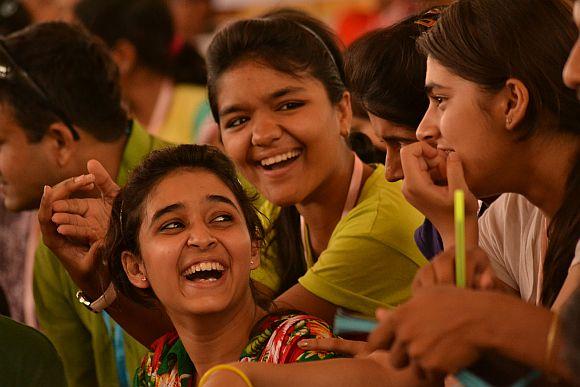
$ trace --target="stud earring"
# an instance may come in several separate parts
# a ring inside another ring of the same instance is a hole
[[[141,281],[147,281],[147,278],[144,276],[142,276],[141,279]]]

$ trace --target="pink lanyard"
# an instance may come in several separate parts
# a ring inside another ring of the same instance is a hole
[[[173,95],[174,90],[174,86],[171,80],[167,79],[163,81],[157,98],[155,106],[153,110],[149,124],[147,127],[148,132],[152,134],[158,134],[162,127],[169,111]]]
[[[345,217],[355,206],[362,185],[363,169],[364,165],[358,156],[354,153],[354,166],[346,201],[342,212],[341,219]],[[308,255],[309,250],[307,242],[308,232],[304,217],[300,215],[301,238],[304,250],[304,256],[308,261],[309,253]]]

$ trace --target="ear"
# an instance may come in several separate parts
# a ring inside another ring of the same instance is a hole
[[[111,50],[112,57],[119,69],[120,75],[124,76],[131,72],[134,68],[136,64],[137,60],[137,51],[134,45],[126,39],[119,39],[114,45]]]
[[[336,105],[336,106],[340,128],[340,134],[345,138],[347,138],[351,128],[352,122],[351,96],[349,92],[345,91],[340,101]]]
[[[505,88],[505,93],[507,97],[504,110],[505,118],[505,125],[508,130],[513,130],[519,126],[525,117],[529,103],[529,93],[527,87],[519,79],[511,78],[506,81]]]
[[[150,286],[149,280],[147,278],[147,274],[141,258],[132,253],[128,251],[123,251],[121,258],[124,269],[130,282],[136,287],[143,289],[149,288]]]
[[[48,142],[51,150],[59,167],[63,167],[70,163],[74,158],[75,152],[78,146],[78,141],[75,140],[72,133],[68,127],[61,122],[57,122],[50,125],[42,141]]]
[[[259,267],[260,263],[260,249],[261,245],[259,241],[252,241],[250,263],[250,269],[253,270]]]

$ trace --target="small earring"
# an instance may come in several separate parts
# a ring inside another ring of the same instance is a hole
[[[141,281],[147,281],[147,280],[146,276],[142,276],[141,279]]]
[[[506,124],[509,125],[511,125],[512,121],[512,118],[510,117],[509,116],[506,120]]]
[[[250,260],[250,265],[253,265],[254,261],[252,260]]]

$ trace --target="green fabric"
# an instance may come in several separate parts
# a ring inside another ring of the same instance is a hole
[[[53,346],[46,337],[34,329],[16,322],[0,315],[0,386],[35,387],[39,386],[66,387],[66,381],[61,360]]]
[[[379,165],[365,183],[356,206],[337,225],[326,248],[315,263],[310,253],[306,258],[308,272],[298,280],[301,285],[312,293],[334,304],[372,317],[377,307],[393,307],[407,300],[411,295],[411,283],[418,268],[427,263],[414,242],[414,231],[423,222],[424,217],[405,200],[401,192],[401,182],[391,183],[384,179],[384,166]],[[276,254],[271,248],[268,255],[262,254],[261,267],[253,272],[253,278],[276,292],[280,285],[280,278],[276,273],[282,272]],[[260,210],[272,221],[278,216],[280,210],[269,203],[265,203]]]
[[[114,354],[114,348],[102,316],[89,311],[76,300],[75,294],[78,289],[60,263],[57,257],[41,242],[36,251],[34,273],[34,294],[38,319],[41,327],[56,348],[62,358],[69,387],[80,386],[84,387],[99,386],[115,387],[119,385]],[[126,146],[116,181],[120,185],[125,185],[128,173],[140,163],[143,158],[153,150],[170,144],[150,136],[139,125],[135,124]],[[147,349],[124,333],[127,375],[133,375]]]

